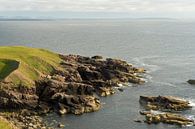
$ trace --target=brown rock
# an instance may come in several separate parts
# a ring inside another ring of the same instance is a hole
[[[156,97],[146,96],[140,96],[140,100],[139,100],[142,105],[146,107],[145,108],[149,110],[149,109],[156,110],[172,110],[177,111],[184,110],[192,108],[189,103],[188,101],[175,97],[171,96],[160,96]]]
[[[145,115],[144,113],[146,120],[145,122],[150,124],[152,123],[157,124],[161,122],[164,123],[171,124],[175,124],[181,126],[193,125],[194,121],[187,118],[181,115],[170,113],[160,113],[158,114],[150,112],[145,112]]]

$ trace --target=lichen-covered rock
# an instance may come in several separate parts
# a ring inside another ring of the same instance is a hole
[[[148,110],[158,110],[175,111],[179,111],[188,109],[193,108],[190,105],[189,101],[184,100],[177,97],[169,96],[159,96],[155,97],[151,96],[140,96],[140,100],[139,100],[142,105]]]

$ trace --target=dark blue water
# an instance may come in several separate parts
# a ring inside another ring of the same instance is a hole
[[[149,125],[142,123],[136,123],[132,120],[141,118],[138,112],[141,108],[138,101],[140,95],[172,95],[181,97],[190,100],[195,106],[195,87],[186,83],[187,79],[195,78],[195,21],[169,20],[98,20],[68,20],[64,21],[0,21],[0,45],[21,45],[33,47],[39,47],[49,49],[60,53],[69,54],[69,53],[90,56],[98,54],[107,57],[111,57],[124,59],[138,66],[145,67],[148,71],[146,78],[148,82],[141,86],[136,87],[130,86],[123,92],[119,92],[115,95],[101,99],[102,103],[104,103],[102,108],[99,112],[85,114],[81,116],[67,115],[60,117],[54,114],[48,115],[45,119],[52,124],[55,119],[59,122],[65,124],[65,129],[156,129],[179,128],[175,126],[162,124],[156,125]],[[184,112],[185,115],[195,115],[195,107],[191,110]],[[192,129],[195,127],[185,127]]]

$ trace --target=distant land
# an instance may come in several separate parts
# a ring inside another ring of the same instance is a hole
[[[50,21],[61,20],[180,20],[176,18],[155,18],[151,17],[145,18],[39,18],[23,17],[8,17],[10,18],[2,17],[0,15],[0,21],[48,21],[52,20]]]

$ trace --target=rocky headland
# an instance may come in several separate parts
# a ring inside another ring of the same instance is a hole
[[[124,84],[128,83],[143,84],[144,81],[141,74],[146,72],[143,68],[138,68],[134,67],[130,64],[125,61],[117,59],[108,58],[104,59],[104,58],[100,56],[86,57],[78,55],[58,55],[60,59],[59,67],[51,67],[54,69],[48,74],[44,74],[42,73],[38,79],[34,80],[34,85],[30,86],[26,85],[22,83],[17,84],[12,81],[6,81],[9,79],[2,79],[0,85],[0,107],[3,112],[1,115],[10,120],[16,125],[21,128],[31,128],[29,129],[45,128],[46,126],[42,121],[39,116],[46,114],[50,112],[56,112],[61,115],[65,114],[70,113],[78,115],[85,113],[97,111],[101,108],[101,104],[100,100],[98,96],[108,96],[114,94],[116,89],[115,87],[119,87]],[[8,113],[3,113],[4,112],[10,112]]]
[[[72,114],[79,115],[100,110],[101,106],[100,97],[104,97],[115,94],[116,90],[123,91],[121,87],[131,83],[138,85],[145,83],[143,75],[146,72],[144,68],[139,68],[135,67],[124,60],[108,58],[104,58],[100,56],[87,57],[78,55],[63,55],[54,53],[43,49],[39,49],[22,47],[0,47],[0,111],[0,126],[6,124],[8,120],[11,124],[9,129],[52,129],[43,121],[42,116],[52,112],[57,112],[61,117],[65,114]],[[140,112],[140,114],[145,116],[144,122],[150,124],[155,123],[155,124],[159,123],[174,124],[182,126],[190,125],[194,125],[194,120],[189,119],[178,113],[185,110],[189,110],[192,108],[189,102],[183,99],[171,96],[141,96],[139,101],[145,110]],[[59,123],[55,128],[64,128],[63,124]],[[134,120],[137,122],[142,122],[142,120]],[[187,82],[193,84],[193,80]]]

